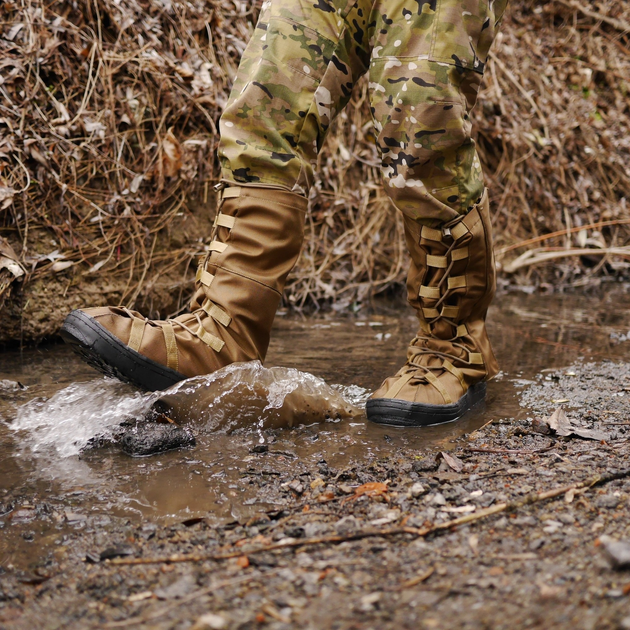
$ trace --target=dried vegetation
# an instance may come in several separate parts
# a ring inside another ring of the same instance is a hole
[[[181,217],[212,210],[212,186],[218,178],[216,124],[258,9],[247,2],[204,0],[25,0],[0,3],[0,223],[4,260],[18,259],[29,281],[62,276],[75,287],[103,276],[120,281],[119,302],[132,305],[171,274],[180,304],[192,274],[191,257],[204,251],[206,233],[173,241],[171,234]],[[594,278],[627,272],[630,256],[630,17],[624,0],[597,0],[592,2],[513,0],[488,70],[475,115],[480,152],[492,190],[498,259],[505,277],[522,284],[591,282]],[[406,265],[401,221],[380,189],[378,159],[371,139],[366,82],[359,83],[351,104],[334,127],[321,158],[305,250],[288,289],[288,300],[299,307],[330,301],[343,308],[404,281]],[[10,283],[0,277],[5,295]]]

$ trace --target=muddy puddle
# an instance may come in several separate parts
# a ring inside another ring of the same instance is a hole
[[[406,345],[415,332],[415,319],[405,306],[350,318],[332,315],[307,318],[278,316],[265,369],[257,364],[232,367],[218,378],[192,379],[168,391],[172,415],[194,438],[197,445],[148,457],[129,457],[115,440],[121,422],[143,417],[160,395],[140,393],[131,387],[100,377],[62,345],[0,353],[0,566],[26,567],[38,557],[62,545],[69,531],[86,528],[97,530],[113,522],[179,522],[202,517],[224,523],[274,509],[274,494],[259,483],[260,472],[247,464],[262,455],[266,462],[262,475],[272,479],[307,462],[312,466],[342,469],[352,461],[379,458],[399,447],[448,450],[454,441],[493,419],[527,417],[528,410],[520,406],[518,393],[543,370],[566,366],[578,359],[626,359],[630,354],[630,292],[620,287],[597,295],[502,295],[489,314],[489,332],[503,372],[489,386],[486,406],[456,423],[414,430],[375,426],[367,422],[362,411],[366,396],[404,361]]]

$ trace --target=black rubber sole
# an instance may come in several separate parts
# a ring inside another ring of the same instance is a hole
[[[466,393],[456,403],[441,405],[414,403],[402,400],[381,398],[367,400],[366,411],[368,420],[380,424],[405,427],[434,425],[449,422],[456,420],[477,405],[484,401],[486,394],[486,382],[481,382],[470,387]]]
[[[96,320],[80,310],[74,310],[66,318],[60,330],[61,337],[90,365],[104,374],[149,391],[163,390],[186,378],[186,376],[144,356],[130,348],[97,322]]]

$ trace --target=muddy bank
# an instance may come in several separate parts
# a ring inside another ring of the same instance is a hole
[[[0,577],[0,620],[4,628],[78,628],[101,627],[199,628],[566,628],[593,629],[630,627],[628,604],[630,571],[612,569],[600,540],[630,538],[628,435],[630,363],[580,362],[564,369],[546,372],[522,384],[523,418],[498,418],[438,452],[401,447],[382,454],[355,458],[342,467],[298,459],[293,452],[275,447],[282,429],[267,430],[265,446],[253,446],[244,458],[233,492],[254,488],[260,507],[257,513],[216,525],[201,517],[166,525],[146,520],[136,522],[72,508],[82,497],[5,497],[1,508],[4,537],[54,537],[56,543],[29,568],[2,567]],[[561,406],[573,425],[607,433],[605,441],[558,436],[541,420]],[[443,524],[466,517],[478,520],[446,528]],[[560,488],[559,496],[543,499],[540,494]]]

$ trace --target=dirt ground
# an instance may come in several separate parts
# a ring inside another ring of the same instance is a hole
[[[201,629],[308,628],[364,629],[399,628],[443,629],[564,628],[591,630],[630,629],[630,571],[613,565],[630,561],[630,547],[615,546],[612,540],[630,540],[630,443],[630,363],[582,363],[523,382],[521,401],[532,413],[498,420],[457,441],[451,451],[441,453],[394,449],[387,458],[364,457],[337,471],[322,460],[315,467],[273,450],[273,431],[268,434],[271,444],[255,447],[243,467],[239,485],[259,488],[259,495],[277,507],[272,511],[217,527],[200,518],[168,526],[150,522],[136,523],[92,513],[70,513],[66,504],[36,496],[4,497],[0,511],[2,527],[22,527],[25,537],[36,519],[70,531],[27,572],[0,566],[0,627],[6,630],[104,628]],[[567,413],[548,420],[559,407]]]

